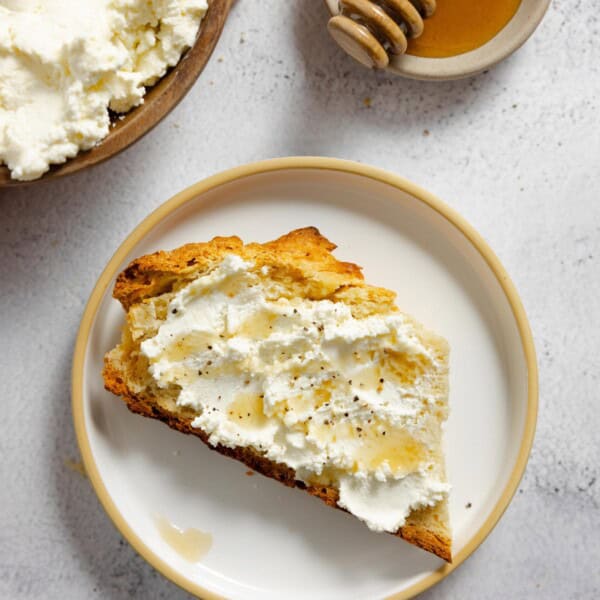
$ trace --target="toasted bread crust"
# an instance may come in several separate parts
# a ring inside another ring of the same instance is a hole
[[[234,253],[253,261],[258,265],[277,266],[281,278],[288,278],[292,272],[294,280],[302,282],[303,295],[314,299],[331,298],[343,299],[347,287],[360,288],[363,302],[386,306],[393,304],[394,294],[387,290],[366,285],[359,267],[351,263],[339,262],[330,253],[336,246],[322,236],[316,228],[306,228],[294,231],[272,242],[246,245],[237,237],[217,238],[208,243],[190,244],[169,252],[159,252],[136,259],[118,276],[113,294],[126,310],[140,301],[166,292],[194,278],[228,253]],[[242,462],[259,473],[277,480],[287,486],[303,489],[332,507],[344,510],[337,505],[338,492],[334,487],[308,485],[296,478],[295,471],[286,465],[273,462],[248,447],[229,448],[221,445],[213,446],[209,443],[207,433],[191,425],[194,416],[175,409],[144,392],[134,392],[128,384],[126,375],[109,353],[105,358],[103,375],[105,388],[125,401],[130,411],[162,421],[172,428],[199,438],[211,449]],[[434,507],[413,511],[402,528],[393,534],[451,563],[451,540],[448,531],[447,504],[443,502]]]
[[[213,238],[210,242],[188,244],[168,252],[161,251],[135,259],[117,278],[112,296],[120,301],[126,312],[133,303],[170,291],[174,285],[189,281],[212,265],[218,263],[227,253],[234,253],[247,260],[251,260],[259,267],[277,265],[280,277],[289,277],[302,283],[307,298],[320,299],[347,285],[364,285],[361,268],[352,263],[338,261],[330,252],[337,247],[319,233],[317,228],[310,227],[293,231],[273,241],[263,244],[253,243],[245,245],[238,236]],[[395,295],[387,290],[365,286],[388,296],[392,302]]]

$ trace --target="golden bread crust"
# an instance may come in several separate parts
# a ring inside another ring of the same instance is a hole
[[[276,267],[276,272],[270,276],[290,279],[303,287],[303,296],[312,299],[321,299],[346,285],[355,285],[363,282],[362,270],[355,264],[338,261],[330,252],[337,247],[319,233],[317,228],[310,227],[293,231],[275,240],[264,244],[252,243],[246,245],[236,236],[215,238],[209,242],[188,244],[168,252],[161,251],[135,259],[118,277],[112,294],[128,310],[131,305],[144,299],[170,291],[175,284],[184,284],[220,261],[227,254],[234,253],[247,260],[252,260],[258,268],[263,266]],[[382,293],[393,301],[394,295],[387,290],[380,289]]]
[[[170,252],[159,252],[136,259],[118,276],[113,294],[126,310],[146,299],[177,289],[221,261],[226,254],[234,253],[254,262],[258,268],[265,265],[270,267],[270,277],[277,278],[306,298],[343,301],[353,305],[353,311],[370,313],[396,310],[393,304],[395,296],[394,292],[364,284],[360,266],[339,261],[330,253],[336,246],[323,237],[315,227],[293,231],[271,242],[244,245],[238,237],[218,237],[207,243],[188,244]],[[231,448],[219,445],[211,446],[205,432],[190,425],[195,415],[190,411],[177,406],[173,398],[161,397],[135,385],[134,369],[128,364],[132,341],[125,331],[123,344],[106,355],[103,376],[106,389],[122,398],[132,412],[162,421],[180,432],[197,436],[211,449],[242,462],[263,475],[273,478],[290,487],[297,487],[320,499],[330,506],[337,508],[338,490],[328,486],[310,486],[297,479],[294,470],[285,465],[273,462],[248,447]],[[432,507],[413,511],[402,528],[393,534],[451,563],[451,537],[449,532],[447,502],[443,501]]]

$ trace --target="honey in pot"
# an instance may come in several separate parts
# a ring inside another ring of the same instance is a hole
[[[425,26],[422,35],[409,41],[407,53],[413,55],[424,57],[439,58],[457,55],[473,50],[483,45],[490,40],[504,28],[518,10],[521,0],[438,0],[435,13],[425,21]]]

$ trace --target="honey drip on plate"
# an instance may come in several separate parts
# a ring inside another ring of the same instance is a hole
[[[198,562],[201,558],[205,556],[212,546],[212,535],[193,528],[183,530],[177,527],[164,517],[155,517],[155,524],[163,540],[184,559],[190,562]]]
[[[436,11],[433,16],[426,20],[423,34],[418,38],[410,40],[407,53],[413,55],[425,57],[438,58],[453,56],[473,50],[485,44],[501,31],[508,23],[517,11],[522,0],[438,0]]]

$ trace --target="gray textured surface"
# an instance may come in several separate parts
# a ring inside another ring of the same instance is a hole
[[[514,278],[529,314],[539,352],[541,399],[537,437],[526,475],[504,518],[475,555],[444,582],[423,596],[429,598],[600,598],[600,406],[598,349],[600,345],[600,114],[600,27],[594,3],[555,1],[540,29],[521,51],[490,72],[468,81],[436,84],[413,82],[365,71],[340,54],[325,33],[326,9],[316,0],[237,2],[212,61],[183,103],[147,137],[113,161],[63,181],[0,193],[0,377],[2,393],[0,516],[0,597],[18,600],[34,598],[186,598],[186,594],[157,574],[121,539],[102,510],[86,479],[64,464],[78,457],[70,415],[70,363],[74,340],[84,304],[102,268],[123,238],[147,213],[180,189],[210,174],[244,162],[275,156],[302,154],[332,155],[372,163],[406,176],[438,194],[471,221],[488,240]]]

